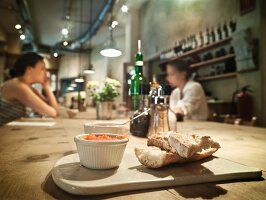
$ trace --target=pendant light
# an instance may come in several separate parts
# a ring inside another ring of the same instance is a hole
[[[106,42],[104,49],[100,51],[100,54],[106,57],[118,57],[122,55],[122,54],[121,50],[118,49],[116,45],[116,42],[114,41],[113,34],[113,30],[112,26],[109,26],[110,35],[110,39]],[[112,10],[111,13],[111,24],[113,20]],[[113,11],[113,8],[112,9]]]
[[[82,13],[83,7],[82,2],[83,4],[83,0],[80,0],[80,36],[82,33],[81,34],[82,30],[82,26],[81,28],[82,24],[81,26],[82,20]],[[82,75],[80,73],[76,79],[75,77],[75,82],[79,83],[83,83],[84,81],[84,79]],[[80,41],[79,52],[79,71],[81,67],[81,50],[82,44]]]
[[[88,68],[82,72],[85,74],[91,74],[95,73],[95,69],[94,71],[93,66],[91,63],[91,53],[92,49],[91,40],[92,34],[89,40],[89,45],[90,47],[89,54],[88,58],[89,56]],[[94,0],[90,0],[90,21],[89,19],[90,25],[90,30],[89,30],[91,34],[92,20],[92,1]]]

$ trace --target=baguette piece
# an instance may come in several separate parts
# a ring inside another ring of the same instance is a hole
[[[211,148],[203,151],[199,153],[195,153],[192,157],[188,158],[183,158],[177,154],[164,151],[157,147],[153,147],[139,148],[135,147],[135,154],[141,164],[142,164],[149,168],[159,168],[170,164],[177,163],[185,163],[194,161],[201,160],[210,156],[215,152],[219,149],[213,148]]]
[[[208,136],[204,136],[200,137],[201,136],[192,135],[177,133],[171,133],[170,135],[169,133],[168,141],[171,147],[173,147],[176,151],[181,157],[188,158],[192,156],[196,153],[206,149],[213,148],[217,149],[221,147],[220,146],[219,143],[214,141]]]
[[[157,168],[171,164],[179,161],[179,160],[183,158],[181,157],[177,154],[171,153],[164,151],[157,147],[154,147],[138,148],[136,146],[135,150],[135,154],[138,159],[140,163],[150,168]]]

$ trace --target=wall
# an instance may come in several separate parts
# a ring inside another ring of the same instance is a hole
[[[237,30],[248,28],[247,27],[251,28],[252,35],[256,38],[260,38],[260,1],[256,0],[256,10],[240,17],[238,5],[238,0],[167,0],[162,1],[158,0],[153,1],[148,1],[142,8],[140,16],[141,16],[141,23],[140,27],[141,33],[141,38],[143,42],[143,52],[146,58],[166,49],[173,47],[175,42],[192,34],[198,34],[200,30],[205,30],[206,27],[217,26],[218,23],[224,23],[224,21],[229,19],[234,15],[237,19]],[[241,74],[236,78],[234,78],[216,81],[210,81],[204,85],[205,89],[210,91],[217,97],[225,101],[231,101],[232,93],[244,85],[251,84],[253,90],[255,110],[255,115],[261,119],[262,114],[261,109],[261,87],[260,70],[258,70],[253,72]]]

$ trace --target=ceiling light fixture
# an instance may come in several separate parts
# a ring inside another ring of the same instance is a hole
[[[113,9],[112,7],[111,14],[111,25],[109,27],[110,35],[110,39],[108,40],[107,41],[104,46],[106,47],[104,49],[100,51],[100,54],[106,57],[118,57],[122,55],[122,54],[121,50],[118,49],[116,45],[116,42],[114,41],[113,34],[112,21],[113,23]]]
[[[77,87],[77,84],[73,82],[70,84],[70,87],[74,88]]]
[[[53,55],[54,57],[58,57],[58,53],[56,52],[54,52]]]
[[[118,21],[114,20],[111,25],[112,28],[114,28],[118,25]]]
[[[75,77],[75,82],[78,83],[83,83],[84,82],[84,78],[79,74],[79,75],[76,79]]]
[[[19,30],[20,29],[23,27],[19,24],[16,24],[15,27],[15,29]]]
[[[128,6],[124,5],[121,7],[121,11],[125,13],[127,13],[129,9]]]
[[[66,36],[66,34],[67,36],[69,32],[67,28],[63,28],[61,31],[62,35]]]
[[[74,91],[74,88],[70,86],[68,88],[67,86],[67,91]]]
[[[65,40],[63,43],[64,46],[67,46],[68,44],[67,40],[66,42]]]
[[[120,51],[116,46],[116,43],[113,38],[113,33],[112,35],[113,28],[111,27],[109,27],[110,33],[110,39],[106,42],[105,47],[104,49],[100,51],[100,54],[106,57],[118,57],[122,55],[121,49]]]
[[[90,48],[89,53],[88,59],[89,57],[88,64],[88,68],[82,72],[85,74],[94,74],[95,72],[94,68],[93,70],[93,65],[91,63],[91,53],[92,49],[91,40],[92,35],[89,40],[89,44]],[[90,0],[90,30],[89,30],[91,34],[92,20],[92,1],[94,0]]]

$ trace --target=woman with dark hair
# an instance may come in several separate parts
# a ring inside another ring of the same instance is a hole
[[[57,116],[59,107],[55,97],[50,87],[48,78],[46,73],[45,64],[43,58],[39,55],[35,53],[27,53],[20,56],[17,60],[14,66],[10,72],[12,79],[6,81],[0,89],[0,126],[19,118],[25,116],[26,107],[29,107],[35,111],[42,115],[53,117]],[[46,97],[45,97],[38,93],[31,85],[35,83],[41,83]]]
[[[208,109],[205,95],[202,86],[196,82],[191,79],[192,71],[187,61],[182,60],[178,60],[173,62],[169,62],[167,65],[167,79],[170,85],[176,89],[172,91],[170,98],[170,107],[176,114],[180,114],[185,116],[186,118],[196,120],[206,120],[208,117]]]

